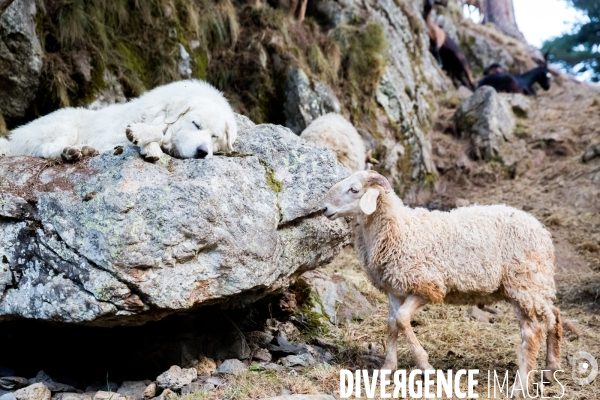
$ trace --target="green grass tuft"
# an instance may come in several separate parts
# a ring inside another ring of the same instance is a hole
[[[349,84],[349,88],[352,95],[360,97],[372,98],[384,72],[387,60],[387,44],[384,35],[382,26],[376,23],[370,23],[362,28],[358,28],[348,25],[341,25],[332,31],[330,35],[337,43],[344,58],[343,62],[345,66],[344,72]]]

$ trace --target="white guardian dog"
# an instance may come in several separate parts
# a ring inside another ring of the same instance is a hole
[[[67,108],[58,110],[12,131],[8,139],[0,138],[0,156],[11,156],[22,155],[55,158],[61,157],[67,161],[75,161],[86,155],[93,156],[126,144],[128,140],[139,147],[141,155],[148,161],[157,161],[164,152],[178,158],[210,158],[216,151],[232,151],[237,135],[237,126],[233,112],[228,102],[220,92],[208,83],[196,80],[185,80],[158,87],[139,97],[123,104],[115,104],[96,111],[80,108]]]

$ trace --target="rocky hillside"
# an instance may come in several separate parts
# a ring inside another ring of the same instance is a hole
[[[0,18],[0,129],[7,130],[64,106],[96,107],[128,99],[158,85],[187,77],[206,79],[225,93],[240,116],[241,134],[232,157],[216,157],[205,163],[167,158],[156,164],[144,163],[129,147],[72,165],[27,158],[0,160],[0,336],[4,348],[0,364],[0,395],[23,399],[36,389],[43,399],[75,399],[118,398],[253,399],[289,394],[322,394],[328,400],[339,390],[339,369],[379,368],[385,354],[386,298],[369,284],[350,246],[323,268],[351,238],[345,221],[329,222],[319,215],[319,197],[346,173],[330,152],[295,137],[314,119],[328,112],[342,112],[355,126],[398,193],[410,204],[445,210],[470,204],[505,203],[532,213],[551,230],[557,250],[557,303],[563,314],[566,399],[598,398],[598,383],[581,388],[570,379],[570,357],[579,349],[599,353],[600,223],[600,89],[559,76],[537,98],[500,94],[486,87],[475,92],[455,87],[429,53],[421,0],[311,1],[303,24],[287,18],[287,0],[263,2],[259,9],[226,0],[83,1],[15,0]],[[507,303],[478,313],[444,305],[425,307],[412,321],[435,368],[515,371],[515,347],[520,343],[518,323]],[[497,61],[516,74],[536,65],[527,45],[464,19],[453,1],[435,9],[435,19],[464,50],[477,79],[488,64]],[[407,344],[400,340],[399,366],[408,369],[414,367]],[[554,385],[545,395],[560,395]]]
[[[125,1],[112,2],[75,0],[67,3],[49,1],[17,0],[3,13],[0,25],[0,99],[3,129],[10,129],[36,117],[66,106],[99,107],[104,104],[124,101],[155,86],[179,79],[191,77],[208,80],[224,92],[238,111],[257,123],[270,122],[289,126],[297,135],[315,118],[327,112],[341,112],[355,124],[376,158],[381,161],[379,168],[408,199],[414,200],[421,189],[430,188],[435,176],[428,137],[436,111],[434,92],[448,88],[448,82],[428,54],[428,41],[419,1],[374,1],[344,4],[332,1],[311,2],[307,20],[300,24],[286,17],[286,4],[264,4],[256,10],[228,0],[180,0],[141,2]]]

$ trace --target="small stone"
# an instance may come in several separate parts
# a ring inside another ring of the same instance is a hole
[[[285,367],[281,366],[281,365],[273,363],[268,363],[263,366],[264,370],[269,371],[282,372],[286,370]]]
[[[278,329],[281,335],[288,339],[294,340],[295,339],[300,337],[301,335],[299,330],[292,322],[288,321],[284,323],[283,323],[278,326]]]
[[[280,359],[279,361],[283,366],[288,368],[297,367],[305,367],[313,365],[317,363],[314,357],[308,353],[304,354],[298,355],[291,355]]]
[[[165,389],[161,394],[160,396],[152,398],[154,399],[152,400],[164,400],[175,399],[177,398],[177,394],[171,390],[169,389]]]
[[[246,371],[247,369],[246,365],[240,361],[236,359],[230,359],[224,361],[217,369],[214,374],[217,375],[228,375],[226,374],[235,375],[239,375]]]
[[[118,393],[133,400],[143,400],[145,396],[144,397],[145,390],[148,386],[142,381],[124,381],[119,388],[117,392]]]
[[[192,382],[182,388],[181,393],[182,395],[191,394],[199,390],[201,390],[205,388],[206,384],[199,382]]]
[[[145,398],[151,398],[156,396],[157,387],[156,383],[152,382],[148,384],[144,391],[143,396]]]
[[[600,143],[596,144],[593,144],[587,147],[582,157],[582,162],[587,162],[595,158],[600,156]]]
[[[58,394],[53,395],[52,400],[92,400],[92,396],[88,394],[82,393],[84,394],[74,393],[58,393]]]
[[[270,362],[272,360],[272,356],[270,352],[266,349],[262,348],[258,348],[253,354],[252,358],[255,360],[266,362]]]
[[[217,368],[217,366],[215,362],[212,358],[202,357],[201,357],[197,364],[196,363],[195,368],[197,371],[198,376],[205,375],[212,375],[215,371]]]
[[[11,390],[15,390],[26,387],[30,384],[27,379],[20,377],[9,376],[5,377],[0,377],[0,389]]]
[[[342,276],[336,274],[330,275],[318,270],[305,272],[299,279],[300,282],[304,282],[310,289],[309,295],[312,300],[312,304],[311,311],[324,316],[330,323],[337,324],[346,321],[367,318],[373,314],[376,310],[360,292],[356,286]]]
[[[224,382],[224,380],[218,377],[210,377],[205,380],[205,382],[208,384],[213,385],[216,387],[217,387],[221,386]]]
[[[42,383],[36,383],[21,389],[20,389],[13,393],[16,400],[51,400],[51,393],[49,389]]]
[[[126,398],[117,393],[113,392],[102,391],[98,391],[93,397],[93,400],[127,400]]]
[[[246,340],[249,346],[256,345],[254,346],[261,348],[265,348],[274,338],[274,336],[264,332],[258,331],[253,331],[245,334]]]
[[[93,392],[102,391],[113,392],[117,392],[119,386],[117,383],[113,382],[99,382],[94,384],[93,384],[86,387],[85,392]]]
[[[31,384],[40,383],[40,382],[44,383],[49,382],[54,382],[50,376],[45,372],[46,371],[41,370],[36,374],[36,377],[29,380],[30,385]]]
[[[174,365],[167,371],[157,377],[156,382],[158,387],[178,390],[192,382],[197,376],[197,372],[195,368],[182,369],[178,366]]]
[[[267,345],[267,349],[276,357],[291,355],[296,355],[306,353],[308,353],[308,348],[304,345],[298,345],[291,343],[286,339],[282,337],[276,337],[271,344]]]
[[[310,354],[319,362],[328,362],[332,360],[333,358],[332,354],[328,351],[319,346],[313,345],[314,346],[307,345]]]
[[[475,306],[471,306],[467,311],[467,316],[471,319],[479,322],[490,323],[490,317],[488,314],[477,307]]]

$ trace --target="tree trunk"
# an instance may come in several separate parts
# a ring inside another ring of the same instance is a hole
[[[484,23],[492,22],[499,31],[522,42],[526,42],[525,38],[518,28],[515,17],[513,4],[513,0],[486,0],[484,6],[485,10],[484,17]]]

